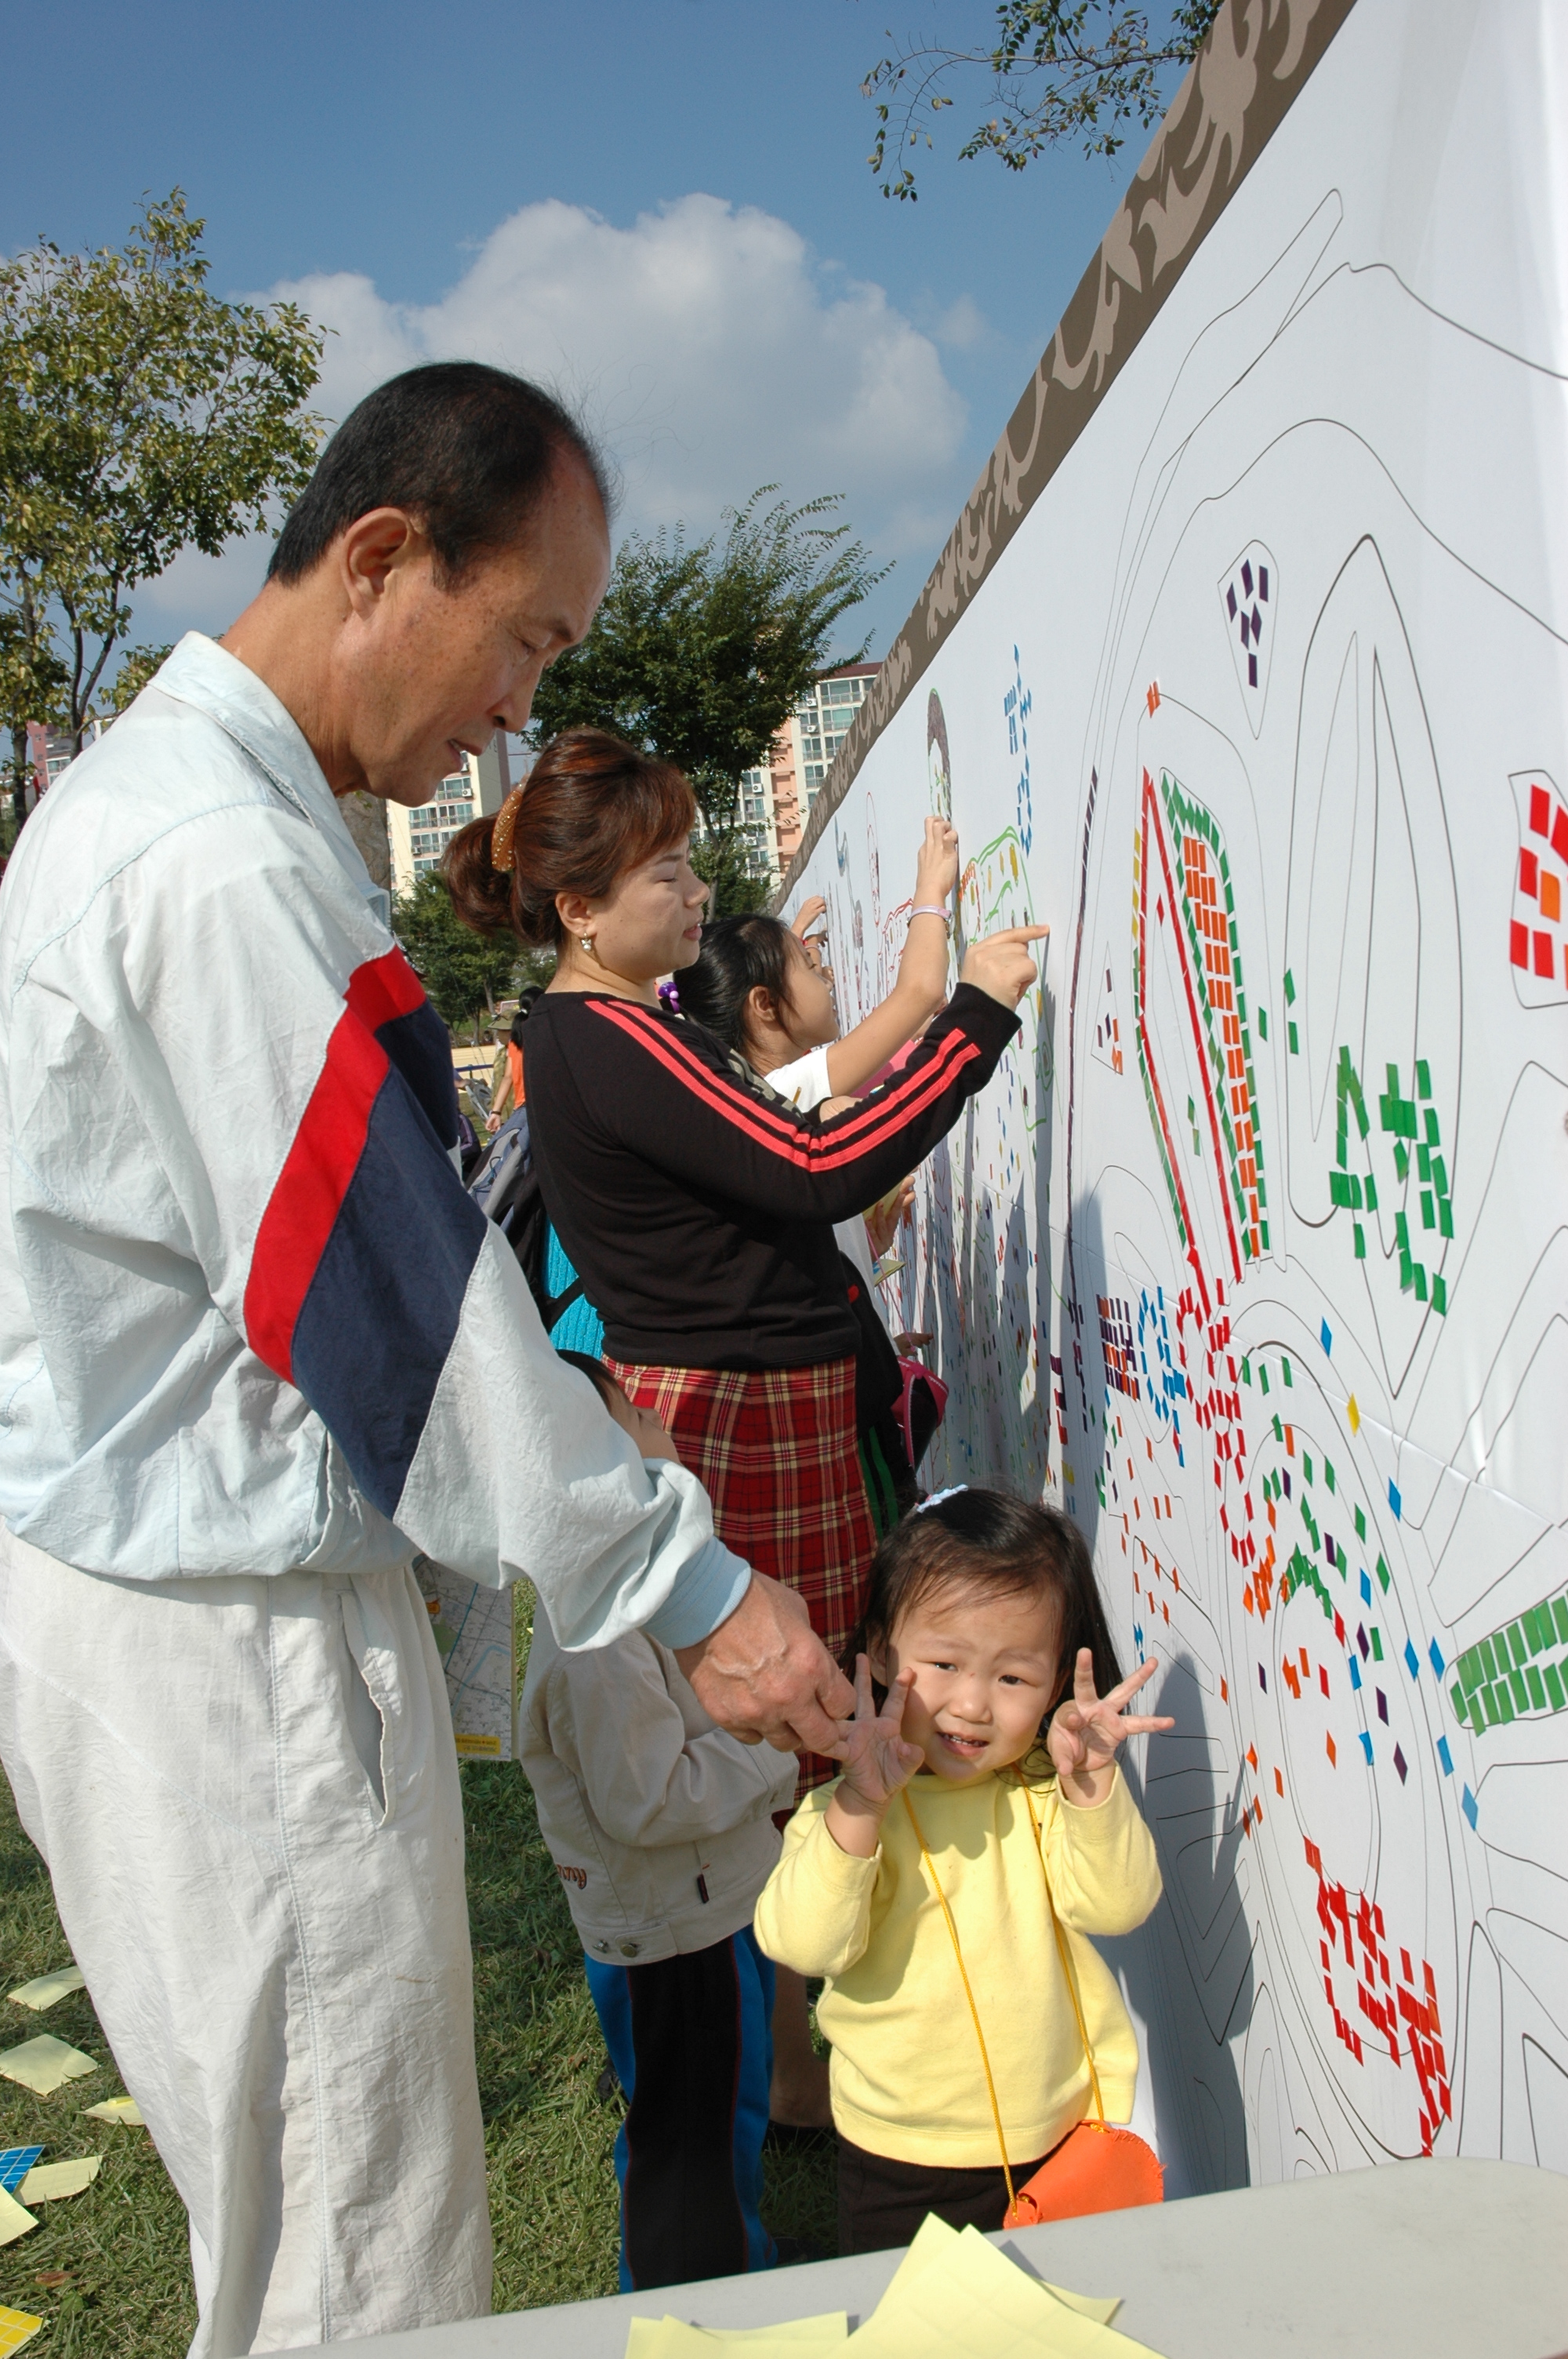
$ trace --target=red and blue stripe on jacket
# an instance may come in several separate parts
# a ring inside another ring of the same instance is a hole
[[[458,1325],[487,1223],[460,1181],[449,1156],[459,1138],[457,1097],[449,1038],[404,953],[396,948],[354,970],[320,1071],[259,1225],[243,1299],[249,1345],[273,1372],[299,1389],[341,1446],[357,1484],[382,1512],[394,1518]]]

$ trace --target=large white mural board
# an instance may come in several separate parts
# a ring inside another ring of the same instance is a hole
[[[892,982],[923,813],[950,809],[964,846],[963,933],[1029,918],[1053,929],[1019,1044],[919,1182],[919,1223],[889,1315],[930,1330],[952,1398],[925,1479],[997,1482],[1067,1506],[1088,1532],[1124,1655],[1160,1658],[1159,1702],[1179,1723],[1131,1765],[1161,1846],[1168,1897],[1145,1934],[1114,1947],[1147,2052],[1139,2117],[1157,2134],[1173,2193],[1430,2153],[1498,2155],[1568,2169],[1568,48],[1553,0],[1260,0],[1227,9],[1096,266],[959,527],[838,769],[783,906],[822,891],[846,1025]],[[1066,415],[1065,446],[1036,485],[1034,449]]]

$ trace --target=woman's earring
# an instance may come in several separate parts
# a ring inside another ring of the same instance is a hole
[[[591,955],[593,949],[593,938],[587,936],[579,937],[580,946],[584,953]]]

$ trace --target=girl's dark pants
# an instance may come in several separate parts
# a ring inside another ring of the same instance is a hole
[[[1007,2185],[1000,2169],[944,2169],[898,2161],[862,2150],[839,2136],[838,2181],[839,2249],[842,2256],[910,2245],[929,2212],[957,2230],[971,2224],[987,2232],[1000,2229],[1008,2206]],[[1012,2166],[1013,2183],[1020,2188],[1040,2167],[1039,2160]]]

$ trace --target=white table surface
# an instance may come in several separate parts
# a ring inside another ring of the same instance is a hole
[[[1568,2353],[1568,2177],[1514,2163],[1422,2160],[1240,2190],[992,2236],[1036,2274],[1082,2292],[1125,2298],[1112,2324],[1168,2359],[1556,2359]],[[885,2253],[333,2344],[361,2359],[623,2359],[631,2317],[673,2315],[710,2327],[757,2326],[843,2308],[853,2324],[873,2308],[902,2256]]]

